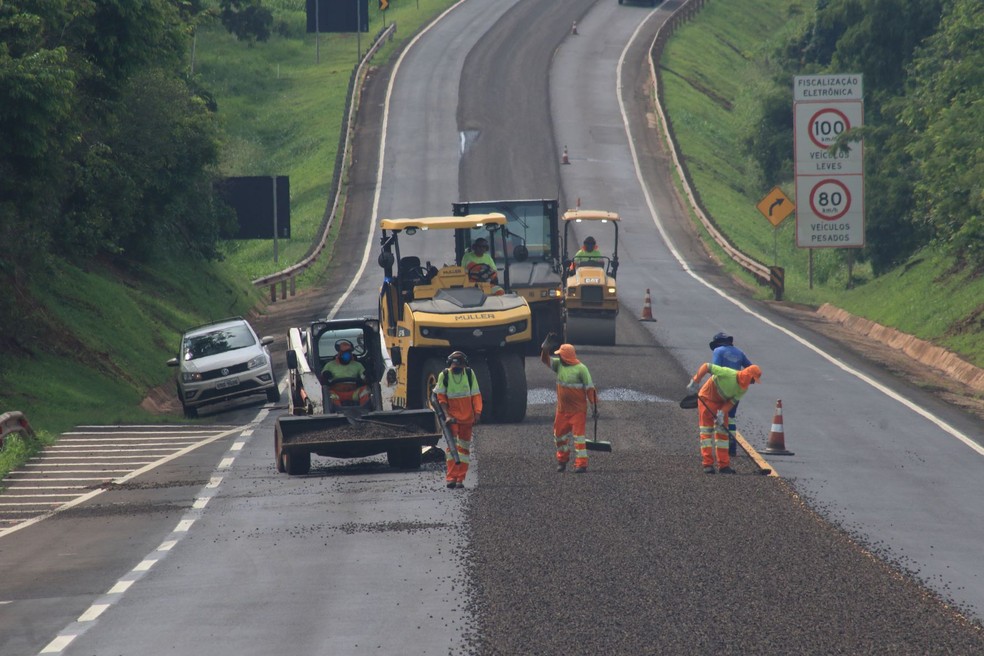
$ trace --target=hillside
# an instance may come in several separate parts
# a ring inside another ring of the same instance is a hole
[[[274,263],[271,242],[222,242],[220,260],[168,255],[129,260],[97,256],[76,264],[58,257],[45,257],[21,268],[1,267],[21,338],[3,340],[0,364],[0,408],[25,411],[37,427],[54,435],[76,424],[146,421],[179,421],[175,416],[160,417],[139,407],[148,389],[168,385],[173,371],[162,365],[172,355],[182,328],[221,316],[244,314],[264,305],[261,292],[247,282],[302,256],[323,217],[330,170],[337,146],[344,87],[355,61],[352,35],[335,37],[320,45],[321,63],[313,60],[314,38],[303,33],[303,2],[283,0],[271,5],[288,28],[265,43],[241,43],[217,25],[203,27],[197,42],[199,82],[213,90],[224,137],[220,168],[227,173],[268,174],[271,166],[291,176],[294,238]],[[755,114],[756,91],[773,84],[766,64],[772,52],[813,16],[801,4],[784,0],[736,0],[728,3],[708,3],[702,14],[674,37],[662,65],[668,86],[669,109],[702,197],[717,221],[740,247],[765,262],[773,261],[773,236],[779,237],[777,259],[787,269],[787,299],[797,307],[833,303],[853,313],[942,344],[984,367],[983,314],[984,282],[980,270],[962,267],[938,245],[924,247],[899,266],[875,276],[869,264],[857,263],[848,282],[845,262],[829,251],[816,256],[813,288],[808,285],[806,255],[791,246],[791,226],[783,225],[776,236],[754,209],[764,186],[747,153],[747,125]],[[380,56],[387,57],[424,22],[451,3],[447,0],[421,0],[417,7],[396,5],[386,20],[400,20],[399,38]],[[329,107],[331,116],[319,121],[307,120],[312,106]],[[300,280],[303,287],[315,287],[325,274],[323,267]],[[788,178],[777,183],[791,189]],[[376,16],[371,29],[382,26]]]

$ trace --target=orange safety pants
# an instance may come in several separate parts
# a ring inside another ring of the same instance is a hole
[[[370,400],[370,394],[367,386],[363,385],[359,386],[347,383],[341,383],[330,387],[329,394],[330,401],[332,408],[349,407],[355,406],[362,407],[367,405]]]
[[[699,412],[699,435],[702,466],[714,466],[714,452],[716,452],[719,467],[730,467],[729,438],[723,427],[716,428],[716,417],[719,411],[726,416],[732,407],[732,402],[722,400],[713,387],[706,396],[701,389],[698,406]]]
[[[449,448],[445,448],[447,469],[446,476],[446,482],[464,483],[469,466],[473,426],[473,423],[453,423],[448,425],[455,440],[460,462],[456,464]]]
[[[556,458],[558,463],[568,463],[570,456],[570,444],[568,438],[569,433],[573,435],[575,459],[574,466],[586,468],[588,464],[588,454],[586,442],[586,412],[563,413],[557,410],[555,417],[554,426],[554,439],[556,447]]]

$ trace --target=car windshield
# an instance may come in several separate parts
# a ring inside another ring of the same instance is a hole
[[[252,333],[246,325],[240,324],[203,334],[185,338],[183,342],[183,359],[187,361],[219,354],[236,349],[244,348],[254,345],[256,341]]]

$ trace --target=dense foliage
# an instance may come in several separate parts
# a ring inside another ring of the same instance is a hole
[[[814,20],[771,59],[776,85],[761,101],[759,126],[768,125],[770,129],[751,133],[746,142],[767,185],[792,176],[792,75],[831,73],[862,73],[865,93],[865,127],[850,138],[864,138],[866,185],[866,255],[876,273],[883,273],[934,240],[944,244],[957,259],[977,268],[984,265],[984,159],[980,156],[984,146],[984,4],[978,0],[817,0]],[[770,134],[768,140],[755,134]]]
[[[224,214],[214,203],[211,183],[218,156],[219,132],[206,100],[189,85],[185,72],[192,26],[200,10],[198,3],[163,0],[0,0],[0,132],[4,137],[0,143],[0,239],[22,253],[48,253],[73,260],[103,255],[139,260],[172,248],[214,257]],[[4,264],[8,276],[15,263]]]

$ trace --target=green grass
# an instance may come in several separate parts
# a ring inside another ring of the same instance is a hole
[[[226,175],[289,175],[291,180],[292,240],[279,240],[279,262],[274,262],[272,240],[236,241],[224,244],[223,262],[182,261],[146,262],[125,271],[91,263],[85,270],[55,261],[36,273],[29,287],[34,311],[24,319],[37,325],[36,333],[46,342],[0,358],[0,411],[21,410],[39,434],[38,440],[12,440],[0,454],[0,478],[62,432],[82,424],[185,422],[180,416],[158,416],[139,407],[149,388],[172,384],[175,371],[164,363],[175,354],[184,329],[226,316],[245,315],[262,303],[267,290],[254,288],[249,281],[296,263],[308,251],[324,216],[336,155],[349,78],[357,62],[359,40],[364,51],[384,25],[372,2],[369,34],[321,34],[319,62],[314,35],[305,34],[304,0],[266,0],[277,21],[287,22],[288,37],[275,35],[266,43],[249,44],[238,42],[218,26],[203,28],[197,35],[195,73],[215,97],[225,136],[220,170]],[[421,0],[417,3],[394,3],[386,17],[387,24],[397,21],[397,37],[383,47],[374,61],[384,62],[426,22],[452,4],[454,0]],[[301,287],[323,280],[328,257],[297,280]]]
[[[734,0],[726,3],[708,3],[697,18],[677,31],[666,49],[661,64],[667,109],[685,160],[706,210],[737,247],[763,263],[785,267],[785,300],[817,306],[825,301],[871,320],[929,340],[955,352],[976,366],[984,366],[984,341],[981,337],[984,308],[984,277],[952,272],[955,263],[929,248],[913,257],[909,263],[876,279],[867,264],[855,264],[849,281],[845,249],[815,249],[813,253],[813,277],[811,286],[808,251],[795,246],[795,222],[791,217],[775,230],[754,206],[776,184],[795,200],[793,180],[758,182],[741,140],[754,118],[753,101],[770,83],[763,63],[770,52],[811,16],[812,4],[780,0]],[[729,264],[726,268],[751,282],[752,278]],[[770,297],[770,290],[760,286],[759,297]]]
[[[0,455],[0,476],[57,433],[85,423],[184,422],[179,416],[159,417],[139,408],[148,388],[172,383],[174,370],[163,365],[175,352],[183,329],[225,316],[245,314],[261,303],[266,291],[253,288],[249,281],[291,265],[305,255],[324,215],[335,158],[348,79],[357,60],[355,35],[322,35],[319,63],[315,61],[315,36],[304,34],[303,0],[267,0],[279,20],[286,20],[291,34],[249,47],[216,28],[204,29],[198,35],[196,72],[215,95],[226,134],[221,169],[227,175],[290,175],[293,239],[279,242],[279,264],[273,261],[273,241],[239,241],[226,244],[224,262],[149,262],[126,272],[92,264],[85,270],[59,263],[33,279],[29,290],[38,307],[25,320],[53,328],[50,345],[0,358],[0,411],[22,410],[40,435],[40,441],[6,448]],[[736,0],[711,4],[672,41],[663,64],[670,112],[687,160],[708,209],[740,248],[771,265],[774,231],[754,206],[768,190],[756,184],[738,137],[750,118],[749,102],[765,82],[758,64],[772,46],[761,39],[763,33],[777,37],[795,28],[787,18],[797,5],[786,0]],[[811,291],[806,274],[807,253],[794,247],[792,222],[788,220],[779,230],[778,264],[787,268],[787,299],[816,305],[827,301],[860,315],[936,341],[984,367],[984,347],[973,313],[984,296],[984,280],[944,275],[952,263],[932,253],[923,253],[908,266],[874,280],[864,266],[855,272],[866,283],[847,291],[845,269],[837,252],[825,250],[815,252],[815,286]],[[392,3],[386,22],[398,22],[397,40],[385,46],[377,61],[385,60],[426,21],[452,4],[453,0]],[[302,287],[324,278],[326,259],[297,281]],[[383,25],[372,2],[370,34],[361,36],[363,50]],[[961,325],[977,326],[976,332],[958,331]],[[791,181],[779,182],[791,197]]]

